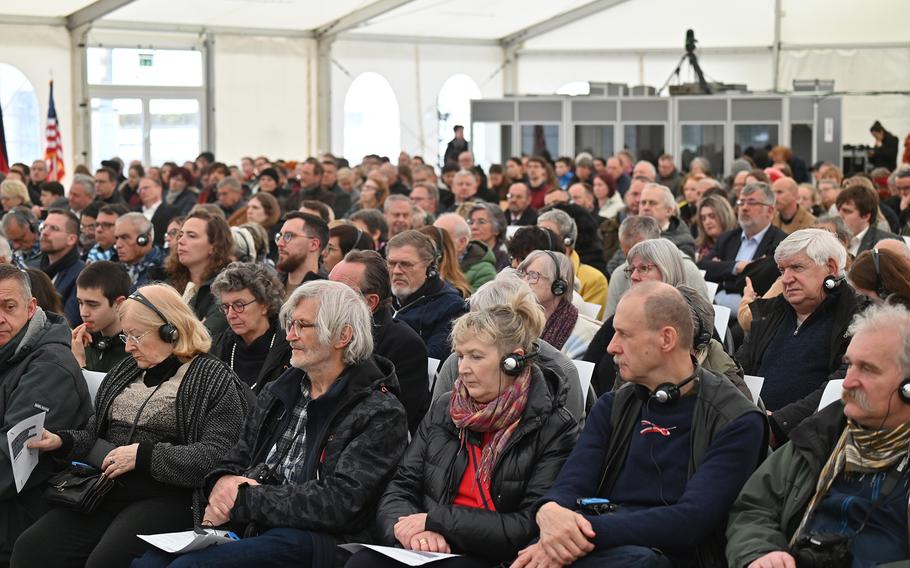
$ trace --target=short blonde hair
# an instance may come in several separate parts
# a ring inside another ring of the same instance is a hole
[[[455,321],[451,334],[451,343],[456,345],[470,338],[479,338],[495,345],[501,354],[505,355],[521,347],[526,353],[532,351],[534,342],[543,331],[546,321],[545,312],[532,293],[519,293],[512,297],[508,304],[496,305],[467,313]]]
[[[27,187],[22,181],[12,179],[8,179],[0,183],[0,195],[10,198],[19,198],[21,201],[20,205],[31,205]]]
[[[169,323],[176,327],[179,335],[174,347],[174,355],[185,362],[200,354],[206,353],[210,350],[212,342],[207,330],[172,286],[160,283],[143,286],[138,290],[150,303],[156,307],[167,320],[166,323],[152,310],[139,301],[130,297],[130,301],[123,301],[117,311],[121,320],[131,315],[139,324],[157,331],[163,324]]]

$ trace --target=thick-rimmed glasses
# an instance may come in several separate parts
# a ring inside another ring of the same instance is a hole
[[[295,238],[299,237],[308,238],[315,238],[305,234],[301,234],[290,232],[286,232],[282,233],[275,234],[275,241],[277,245],[283,240],[286,244]]]
[[[122,333],[118,334],[120,339],[126,344],[131,342],[137,346],[139,346],[142,339],[153,330],[149,330],[137,336],[127,333]]]
[[[769,203],[755,200],[738,200],[736,203],[737,207],[744,207],[765,206],[773,206]]]
[[[539,272],[531,270],[517,269],[515,273],[518,277],[524,280],[531,285],[537,284],[542,277],[547,278]]]
[[[220,304],[220,308],[223,313],[227,314],[229,309],[233,309],[234,312],[239,314],[244,312],[246,306],[247,306],[257,301],[254,299],[247,302],[236,301],[229,304]]]
[[[651,271],[657,269],[657,264],[643,264],[635,266],[630,265],[625,268],[624,271],[627,277],[631,278],[633,274],[634,274],[637,270],[640,276],[644,276],[648,275]]]

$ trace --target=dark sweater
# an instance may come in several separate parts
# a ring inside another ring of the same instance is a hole
[[[725,521],[728,510],[745,482],[757,466],[755,444],[745,444],[742,440],[761,440],[764,429],[759,413],[744,414],[715,435],[703,461],[689,480],[687,473],[689,458],[689,435],[695,397],[690,395],[676,404],[662,405],[653,402],[643,405],[640,417],[669,430],[669,437],[658,432],[641,434],[646,425],[635,428],[627,457],[611,494],[605,495],[621,507],[615,515],[587,516],[596,534],[594,541],[597,548],[604,549],[624,545],[646,545],[679,555],[692,549],[693,543],[700,542]],[[601,397],[588,417],[578,443],[543,501],[554,501],[566,508],[575,509],[576,498],[596,496],[603,474],[603,470],[590,464],[603,464],[612,432],[611,413],[615,392]],[[653,462],[648,454],[641,455],[653,442],[654,446]]]

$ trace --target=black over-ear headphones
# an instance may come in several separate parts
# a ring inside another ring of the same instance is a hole
[[[103,335],[99,333],[97,334],[92,334],[92,345],[99,351],[103,352],[107,350],[112,346],[112,342],[113,338],[108,338],[103,336]]]
[[[439,263],[442,258],[441,250],[444,248],[444,236],[441,229],[435,226],[434,227],[440,240],[438,247],[434,239],[428,237],[433,247],[433,259],[426,269],[426,278],[431,279],[439,276]]]
[[[569,247],[573,245],[574,243],[574,239],[568,235],[563,238],[563,242],[565,246]]]
[[[697,350],[706,346],[709,344],[712,337],[711,331],[705,328],[704,322],[697,312],[689,296],[684,294],[682,295],[686,300],[692,316],[697,324],[692,344],[693,349]]]
[[[502,358],[500,364],[500,368],[503,373],[510,376],[519,376],[527,366],[529,361],[539,355],[539,350],[534,350],[522,355],[518,353],[512,353]]]
[[[831,291],[835,289],[844,279],[844,277],[837,277],[830,275],[823,278],[823,286],[826,291]]]
[[[150,241],[150,234],[153,229],[151,228],[147,232],[139,234],[136,239],[136,244],[143,247],[147,245]]]
[[[681,398],[681,389],[687,384],[695,379],[697,375],[694,373],[680,383],[664,383],[658,386],[650,395],[650,399],[655,400],[661,404],[670,404]]]
[[[876,294],[884,301],[890,294],[890,292],[884,284],[881,276],[880,257],[880,251],[876,248],[872,248],[871,252],[876,278]],[[908,393],[908,398],[905,402],[910,403],[910,393]]]
[[[555,276],[551,286],[551,291],[554,296],[563,296],[569,289],[568,283],[562,278],[558,261],[553,252],[548,250],[543,252],[551,258],[555,269]]]
[[[168,343],[176,343],[179,338],[179,331],[163,314],[160,310],[138,290],[127,298],[137,301],[153,311],[164,323],[158,329],[159,338]]]
[[[31,233],[36,234],[40,233],[40,224],[33,214],[25,208],[15,207],[8,213],[16,218],[28,227]]]

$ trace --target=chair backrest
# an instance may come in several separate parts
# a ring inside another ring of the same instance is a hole
[[[753,403],[757,404],[759,399],[764,380],[764,377],[749,375],[744,375],[744,380],[749,389],[753,399]]]
[[[715,316],[715,328],[722,343],[724,342],[728,327],[731,314],[731,308],[724,306],[713,305]]]
[[[708,281],[704,281],[708,292],[708,299],[713,302],[714,298],[715,297],[719,287],[719,284],[714,282]]]
[[[427,361],[427,365],[428,379],[429,390],[431,394],[433,393],[437,377],[438,377],[438,370],[440,363],[440,359],[430,358],[428,357]]]
[[[601,306],[597,304],[586,302],[582,302],[577,307],[580,313],[594,320],[598,320],[598,315],[601,309]]]
[[[578,372],[580,387],[581,387],[580,392],[585,396],[587,395],[592,378],[595,366],[595,364],[591,362],[580,360],[572,360],[572,362],[575,366]]]
[[[843,379],[833,380],[828,381],[817,409],[817,411],[840,399],[843,391]]]
[[[94,407],[96,395],[101,383],[106,375],[106,373],[87,370],[83,369],[82,373],[87,385],[93,406]]]

